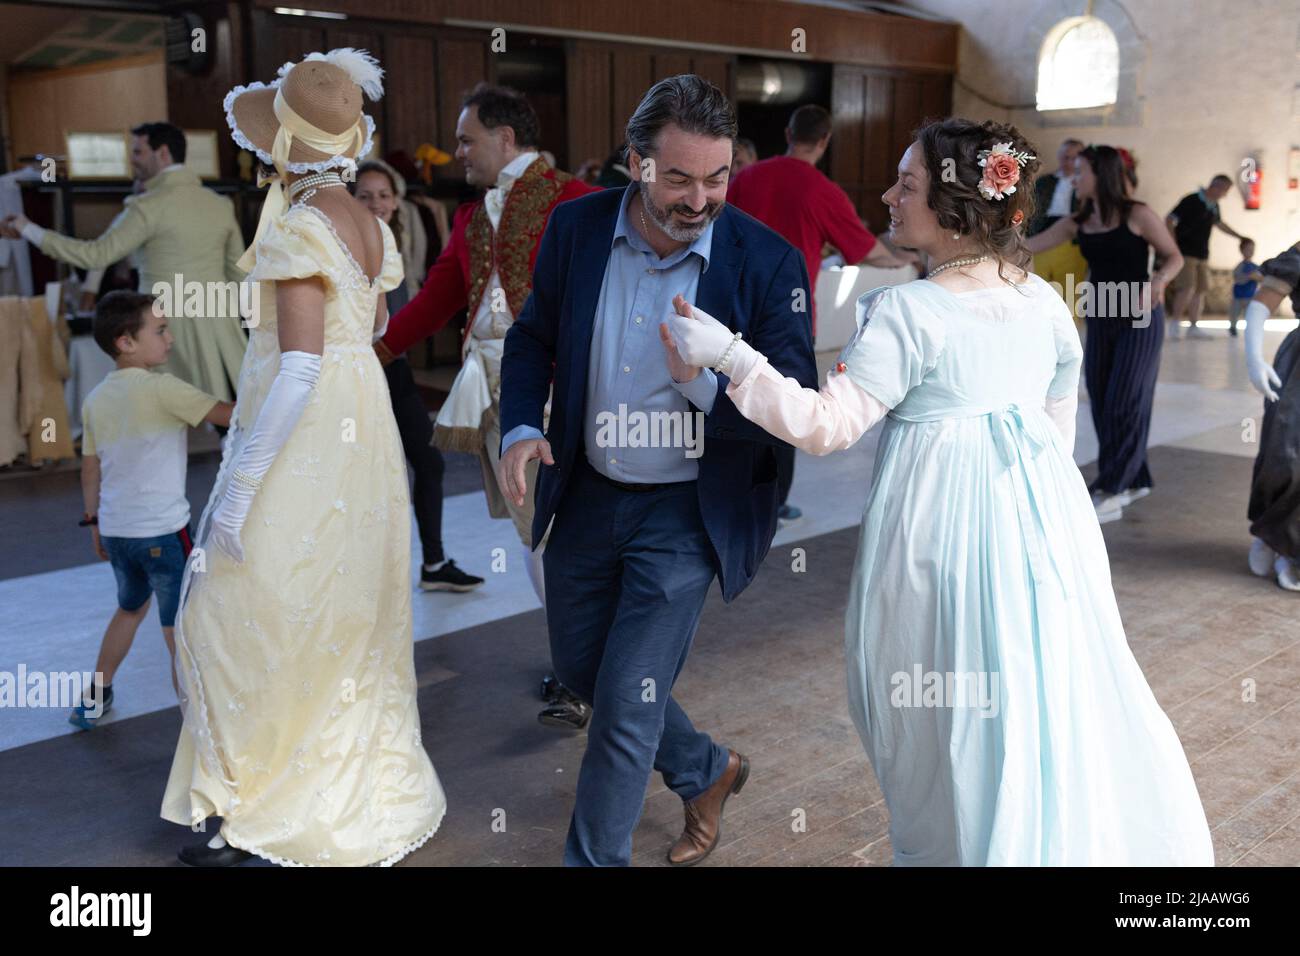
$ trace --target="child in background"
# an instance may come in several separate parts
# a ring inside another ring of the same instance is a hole
[[[158,595],[160,623],[173,663],[173,683],[175,687],[173,630],[184,566],[191,547],[189,502],[186,495],[187,429],[204,421],[228,428],[234,404],[222,402],[167,373],[150,371],[165,362],[173,342],[165,317],[155,310],[153,296],[116,290],[99,300],[92,329],[97,344],[115,360],[116,368],[87,396],[83,408],[82,484],[85,512],[81,524],[90,527],[95,555],[111,562],[117,582],[118,607],[105,632],[96,666],[96,690],[73,709],[68,721],[86,731],[112,706],[112,678],[128,652],[154,592]]]
[[[1233,271],[1233,296],[1229,311],[1230,336],[1238,336],[1238,320],[1244,313],[1247,306],[1256,293],[1258,282],[1262,275],[1257,264],[1252,261],[1255,245],[1252,240],[1247,239],[1240,242],[1239,247],[1242,260]]]

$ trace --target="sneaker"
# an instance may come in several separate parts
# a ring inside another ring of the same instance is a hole
[[[1147,496],[1152,492],[1151,487],[1134,487],[1121,492],[1116,495],[1119,500],[1120,507],[1126,507],[1135,501]]]
[[[1191,326],[1188,332],[1188,338],[1209,339],[1213,337],[1210,332],[1198,326]]]
[[[1273,549],[1260,539],[1254,538],[1248,553],[1248,565],[1252,573],[1257,576],[1264,577],[1268,576],[1273,569],[1275,560],[1277,556]]]
[[[1171,339],[1180,339],[1182,334],[1181,326],[1181,322],[1176,320],[1168,323],[1167,330],[1167,337]]]
[[[100,719],[111,710],[113,698],[113,692],[111,687],[106,687],[105,692],[105,698],[102,709],[97,716],[94,712],[96,708],[85,700],[74,707],[69,717],[69,723],[82,730],[92,730]]]
[[[454,560],[447,559],[436,571],[430,572],[421,566],[420,589],[428,591],[444,591],[467,592],[484,584],[484,578],[467,574],[457,567]]]
[[[778,519],[781,524],[791,523],[802,519],[802,513],[801,509],[787,504],[779,506],[778,513]]]
[[[1300,591],[1300,573],[1293,562],[1284,556],[1278,556],[1274,563],[1274,568],[1278,585],[1284,589],[1291,591]]]
[[[1121,519],[1123,506],[1121,494],[1110,494],[1099,491],[1093,493],[1092,500],[1099,523],[1102,524]]]

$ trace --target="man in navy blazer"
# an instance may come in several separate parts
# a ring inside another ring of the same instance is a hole
[[[540,541],[554,518],[544,559],[548,627],[557,677],[594,708],[565,850],[567,865],[626,865],[652,767],[685,802],[685,829],[667,856],[677,866],[701,861],[717,843],[723,804],[748,778],[748,760],[698,732],[671,696],[715,575],[728,603],[749,584],[766,554],[777,526],[779,441],[742,417],[725,394],[726,376],[685,366],[659,339],[677,294],[729,326],[804,388],[818,385],[809,317],[809,285],[802,255],[777,234],[724,202],[737,122],[726,96],[700,77],[682,74],[652,86],[627,125],[632,185],[582,197],[554,209],[535,261],[532,294],[506,337],[501,376],[501,488],[510,497],[535,493],[534,541]],[[525,465],[541,458],[536,490],[524,487]],[[552,402],[548,432],[541,436],[548,394]]]

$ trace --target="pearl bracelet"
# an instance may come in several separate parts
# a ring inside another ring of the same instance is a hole
[[[735,332],[731,341],[721,355],[717,363],[713,366],[716,371],[724,374],[728,373],[731,358],[737,344],[741,339],[743,335],[739,332]]]
[[[234,469],[231,474],[231,479],[237,483],[253,491],[259,490],[262,484],[262,481],[247,474],[238,469]]]

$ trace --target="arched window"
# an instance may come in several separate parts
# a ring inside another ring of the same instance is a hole
[[[1084,16],[1065,19],[1048,33],[1040,53],[1036,102],[1039,111],[1101,107],[1114,104],[1117,99],[1119,72],[1119,49],[1114,33],[1106,23],[1095,17]]]

